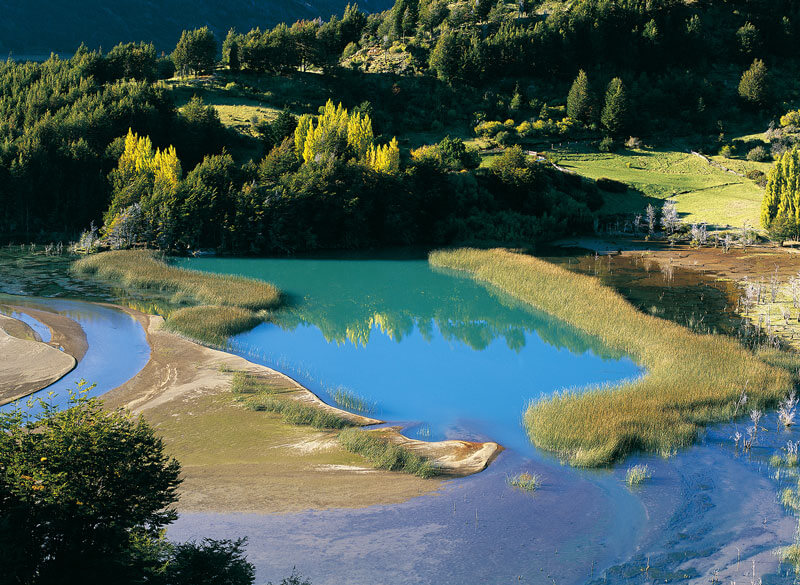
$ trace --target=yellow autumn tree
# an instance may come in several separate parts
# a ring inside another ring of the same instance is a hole
[[[365,162],[376,171],[389,174],[397,174],[399,170],[400,154],[397,139],[393,138],[391,142],[387,145],[372,146],[368,151]]]
[[[770,227],[776,219],[789,223],[795,226],[800,226],[800,149],[795,147],[785,152],[778,160],[768,174],[767,182],[761,208],[761,222],[764,227]]]
[[[111,226],[117,216],[130,206],[136,203],[146,204],[155,193],[161,196],[174,194],[179,186],[182,172],[181,165],[174,147],[170,146],[162,150],[153,148],[152,142],[148,136],[140,136],[129,129],[125,142],[125,147],[119,159],[117,167],[109,175],[113,188],[111,203],[104,217],[106,226]]]
[[[300,117],[295,133],[295,149],[298,156],[308,163],[331,157],[352,157],[382,172],[399,172],[399,148],[395,139],[389,145],[375,146],[372,122],[369,115],[356,112],[351,113],[340,104],[336,105],[329,99],[318,116],[306,115]]]

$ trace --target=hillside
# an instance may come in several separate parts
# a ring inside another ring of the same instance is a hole
[[[293,22],[299,19],[326,18],[335,13],[341,15],[348,0],[186,0],[120,0],[113,2],[101,0],[0,0],[0,54],[47,55],[51,52],[72,53],[82,42],[91,48],[101,47],[108,49],[120,42],[141,41],[153,42],[159,51],[173,50],[182,30],[207,25],[223,38],[230,27],[245,31],[255,27],[270,27],[281,21]],[[360,0],[359,5],[362,10],[372,12],[384,10],[392,5],[392,0]]]

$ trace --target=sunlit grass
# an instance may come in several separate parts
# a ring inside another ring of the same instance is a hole
[[[257,313],[250,310],[238,307],[214,305],[216,306],[208,306],[188,307],[171,312],[165,324],[166,328],[196,340],[215,346],[224,346],[230,336],[250,330],[264,320]]]
[[[263,311],[278,306],[281,301],[281,293],[276,287],[268,283],[238,276],[212,274],[170,266],[156,252],[143,250],[125,250],[105,252],[84,257],[73,263],[72,268],[75,273],[90,276],[111,283],[119,288],[158,293],[174,306],[190,305],[170,312],[166,321],[167,328],[196,340],[213,345],[224,345],[229,337],[253,328],[267,316]]]
[[[336,405],[346,410],[363,414],[374,414],[377,409],[377,403],[362,396],[348,389],[340,387],[331,393],[331,396]]]
[[[527,492],[533,492],[541,486],[541,478],[536,474],[532,474],[528,472],[523,472],[507,477],[507,483],[511,486]]]
[[[76,261],[72,267],[78,274],[87,274],[126,287],[170,293],[172,302],[177,303],[235,306],[253,310],[273,308],[280,303],[281,293],[276,287],[266,282],[237,276],[213,274],[170,266],[156,252],[141,250],[121,250],[90,255]]]
[[[350,428],[339,433],[339,442],[348,451],[361,455],[376,467],[392,471],[400,471],[426,478],[436,476],[436,469],[427,458],[420,456],[376,433]]]
[[[311,426],[318,429],[342,429],[355,424],[334,413],[312,405],[303,403],[290,397],[285,390],[269,384],[250,374],[243,372],[235,372],[232,383],[232,391],[238,400],[251,410],[273,412],[281,415],[284,422],[297,425]]]
[[[538,447],[557,452],[575,466],[600,466],[619,460],[634,451],[665,452],[692,444],[703,425],[732,419],[743,388],[749,396],[748,408],[764,409],[775,406],[792,385],[791,377],[786,370],[768,365],[731,339],[717,335],[699,335],[671,322],[639,312],[621,296],[592,277],[573,273],[537,258],[500,249],[492,250],[460,249],[434,252],[429,257],[431,265],[465,271],[599,338],[610,347],[626,353],[647,370],[644,376],[615,386],[559,393],[531,403],[525,412],[524,422],[530,438]]]
[[[640,465],[635,465],[629,468],[626,473],[626,483],[631,487],[637,486],[648,480],[653,476],[648,466],[644,464],[638,464]]]

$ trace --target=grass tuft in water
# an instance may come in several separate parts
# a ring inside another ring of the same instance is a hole
[[[339,387],[331,395],[331,396],[336,405],[343,409],[353,412],[369,415],[374,414],[377,409],[377,402],[365,398],[345,388]]]
[[[541,479],[539,475],[527,472],[523,472],[512,476],[507,477],[507,483],[511,486],[527,492],[533,492],[541,486]]]
[[[376,467],[392,471],[399,471],[415,475],[424,478],[429,478],[436,475],[436,470],[428,458],[422,457],[376,433],[352,428],[341,431],[338,437],[341,444],[348,451],[361,455]]]
[[[631,487],[639,485],[653,477],[649,467],[644,464],[631,466],[627,471],[626,476],[626,483]]]
[[[769,365],[731,339],[718,335],[699,335],[678,325],[639,311],[620,295],[590,276],[576,274],[537,258],[503,249],[487,250],[460,249],[433,252],[428,259],[433,266],[464,271],[601,339],[606,345],[629,355],[647,370],[639,379],[583,391],[563,392],[531,403],[526,410],[524,420],[527,432],[536,446],[558,453],[573,465],[588,467],[608,465],[635,451],[664,452],[687,446],[695,441],[700,428],[708,424],[730,420],[737,413],[736,406],[743,389],[747,388],[749,407],[763,410],[777,405],[792,385],[792,377],[786,369]],[[778,358],[769,360],[780,366]]]
[[[246,372],[236,372],[233,377],[232,391],[238,400],[251,410],[279,413],[284,421],[291,424],[309,426],[319,429],[330,429],[337,430],[353,426],[352,422],[336,414],[314,406],[300,402],[290,397],[290,392],[286,390],[269,384]]]

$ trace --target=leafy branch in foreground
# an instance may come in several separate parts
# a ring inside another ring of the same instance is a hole
[[[244,541],[207,541],[173,544],[163,538],[164,528],[176,519],[177,489],[180,483],[180,463],[165,452],[164,443],[144,420],[124,410],[104,411],[101,401],[85,397],[93,387],[81,380],[63,411],[46,400],[33,400],[13,410],[0,412],[0,542],[4,554],[3,569],[4,582],[43,585],[68,583],[95,584],[209,585],[214,584],[251,585],[255,569],[243,556]]]

